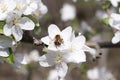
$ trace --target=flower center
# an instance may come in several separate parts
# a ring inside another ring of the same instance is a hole
[[[13,24],[17,26],[19,22],[19,21],[16,17],[13,21]]]
[[[18,3],[16,7],[16,8],[19,12],[22,8],[22,7],[20,3]]]
[[[73,45],[71,45],[70,50],[72,53],[74,50],[75,49]]]
[[[7,11],[7,7],[8,8],[4,3],[1,7],[1,9],[3,12]]]
[[[62,62],[63,60],[62,61],[62,56],[58,54],[55,58],[55,62],[58,63]]]

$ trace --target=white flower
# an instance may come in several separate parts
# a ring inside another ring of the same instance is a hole
[[[9,55],[9,49],[7,48],[11,48],[14,44],[14,42],[11,38],[1,35],[0,35],[0,56],[4,57],[8,57]]]
[[[75,18],[76,14],[76,10],[75,6],[68,4],[64,4],[62,9],[60,11],[61,15],[61,19],[64,21],[73,20]]]
[[[42,17],[43,15],[47,13],[47,10],[48,12],[47,6],[45,6],[41,0],[36,0],[37,2],[38,7],[33,13],[34,16],[38,18]]]
[[[29,55],[30,61],[35,61],[35,62],[39,61],[39,54],[38,50],[32,50]]]
[[[90,80],[116,80],[110,71],[109,71],[104,67],[100,68],[96,67],[95,68],[88,70],[87,75],[87,76],[89,79]],[[93,77],[93,75],[94,75],[94,76]]]
[[[117,31],[112,39],[112,43],[115,44],[119,42],[120,42],[120,31]]]
[[[105,12],[101,10],[97,10],[96,15],[97,18],[101,20],[108,17],[107,13],[105,13]]]
[[[19,15],[22,15],[25,10],[27,6],[26,0],[15,0],[16,4],[16,6],[13,12]]]
[[[17,66],[15,67],[21,68],[22,62],[24,58],[24,55],[20,53],[15,53],[14,60],[14,66]]]
[[[87,77],[91,80],[98,80],[99,78],[99,72],[98,68],[95,67],[95,68],[88,70],[87,75]]]
[[[109,22],[110,26],[118,30],[115,34],[115,35],[112,39],[112,43],[116,44],[116,43],[120,42],[120,22],[119,24],[120,20],[120,14],[112,13],[111,15],[111,19],[110,17]]]
[[[119,24],[120,20],[120,14],[114,13],[112,13],[110,17],[109,22],[110,26],[118,30],[120,30],[120,22]]]
[[[22,17],[16,14],[11,14],[9,18],[7,18],[6,23],[3,29],[4,33],[6,36],[10,36],[12,33],[16,41],[20,41],[22,39],[23,33],[22,29],[25,30],[33,30],[35,26],[35,23],[34,25],[33,21],[26,17]]]
[[[115,7],[117,7],[119,2],[120,2],[120,0],[110,0],[111,4]]]
[[[66,42],[68,42],[72,33],[72,28],[70,26],[61,31],[59,29],[56,25],[52,24],[48,27],[48,36],[41,38],[41,41],[47,45],[48,45],[48,49],[56,51],[59,50],[67,49],[68,45],[67,47],[68,43]]]
[[[59,77],[56,70],[54,69],[53,71],[52,69],[49,73],[48,80],[64,80],[66,79],[62,78],[59,79]]]
[[[22,56],[23,58],[21,62],[20,63],[25,65],[30,63],[31,61],[28,54],[23,54]]]
[[[27,7],[26,8],[24,12],[25,15],[29,15],[33,13],[31,12],[33,12],[38,8],[38,4],[36,0],[26,0]]]
[[[57,71],[57,75],[61,78],[64,78],[67,72],[68,68],[67,64],[65,63],[69,62],[67,58],[69,56],[67,54],[59,52],[60,51],[55,52],[51,51],[48,51],[48,53],[44,55],[39,58],[39,62],[41,66],[46,67],[55,66],[55,70]]]
[[[93,31],[93,30],[89,24],[85,21],[81,21],[80,28],[81,26],[81,30],[84,34],[84,32],[88,32],[87,31],[92,33]]]
[[[87,61],[86,60],[86,56],[84,50],[87,50],[82,48],[85,46],[85,42],[86,40],[84,36],[82,35],[78,35],[80,36],[75,37],[74,32],[71,37],[70,43],[69,44],[69,48],[66,50],[65,51],[66,53],[65,54],[69,53],[68,54],[67,60],[70,62],[75,63],[79,63]]]
[[[16,5],[14,1],[12,0],[7,1],[9,0],[1,0],[0,3],[0,20],[5,20],[7,17],[8,15],[9,17],[8,13],[13,11],[15,9]]]

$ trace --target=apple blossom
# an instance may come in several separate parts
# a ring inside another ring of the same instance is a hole
[[[41,66],[46,67],[55,66],[55,70],[56,70],[58,75],[60,78],[64,78],[67,73],[68,67],[66,63],[69,62],[67,58],[69,56],[66,54],[62,53],[58,51],[48,51],[48,53],[44,55],[39,58],[39,62]]]
[[[117,7],[119,2],[120,2],[120,0],[110,0],[111,4],[115,7]]]
[[[116,29],[119,30],[120,30],[120,22],[119,24],[120,18],[120,14],[114,13],[113,12],[110,16],[109,23],[111,27]]]
[[[16,14],[12,14],[14,13],[10,14],[11,16],[10,15],[8,19],[7,17],[6,24],[4,26],[3,30],[5,35],[8,36],[10,36],[12,34],[14,37],[16,41],[20,41],[22,39],[23,33],[22,29],[25,30],[33,30],[35,26],[34,22],[28,18],[26,17],[22,17]]]
[[[61,31],[60,30],[56,25],[52,24],[48,27],[48,36],[46,36],[42,38],[41,37],[41,41],[47,45],[48,45],[48,49],[57,51],[58,50],[67,49],[68,45],[68,43],[67,43],[69,40],[72,33],[72,28],[70,26]]]
[[[56,70],[54,69],[52,70],[50,70],[48,78],[48,80],[64,80],[66,79],[62,78],[59,79],[59,77]]]
[[[26,15],[31,15],[33,11],[34,12],[38,7],[38,4],[36,0],[26,0],[26,6],[27,4],[25,11],[23,13]]]
[[[116,44],[116,43],[120,42],[120,31],[117,31],[112,39],[112,43]]]
[[[61,19],[64,21],[73,20],[75,18],[76,14],[76,10],[75,6],[71,5],[66,3],[67,4],[64,4],[62,9],[60,11],[61,15]]]
[[[90,80],[116,80],[111,72],[106,69],[105,67],[100,67],[102,68],[95,67],[95,68],[88,70],[87,75],[87,76],[89,79]],[[94,75],[94,76],[93,77],[93,75]]]
[[[5,20],[7,17],[9,12],[11,12],[15,9],[16,5],[15,1],[11,0],[7,1],[9,0],[3,0],[1,1],[0,2],[0,20]]]
[[[38,8],[34,11],[33,11],[32,15],[39,19],[41,17],[45,14],[46,14],[48,10],[46,4],[45,6],[41,0],[36,0],[37,2],[37,6]]]
[[[110,26],[115,29],[118,30],[115,34],[115,35],[112,39],[112,43],[116,44],[116,43],[120,42],[120,22],[119,24],[120,20],[120,14],[114,13],[112,13],[110,18],[109,21]]]

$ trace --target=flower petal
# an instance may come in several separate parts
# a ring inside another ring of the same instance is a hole
[[[22,29],[18,26],[14,26],[12,29],[12,33],[16,41],[20,41],[22,39],[23,33]]]
[[[75,51],[77,52],[73,52],[69,53],[67,59],[66,57],[66,62],[70,62],[77,63],[85,62],[86,60],[86,56],[84,52],[85,51]]]
[[[40,57],[39,60],[39,64],[44,67],[54,66],[52,65],[56,64],[54,62],[54,57],[53,56],[55,55],[51,54],[47,53],[49,54],[46,54]]]
[[[89,46],[84,45],[83,47],[83,51],[89,52],[91,55],[95,56],[97,53],[95,49],[93,48],[87,47]]]
[[[54,39],[55,35],[60,34],[60,30],[55,24],[51,24],[48,28],[48,33],[50,38],[53,39]]]
[[[56,65],[56,69],[59,77],[62,78],[64,78],[65,77],[67,73],[68,67],[66,63],[62,62],[62,63]]]
[[[34,22],[30,19],[26,17],[25,17],[21,18],[21,19],[19,23],[19,27],[20,25],[21,29],[28,30],[33,30],[35,26]]]
[[[112,43],[115,44],[119,42],[120,42],[120,31],[118,31],[114,34],[116,35],[112,38]]]
[[[9,50],[7,49],[0,49],[0,56],[4,57],[8,57],[9,55]]]
[[[44,44],[49,45],[51,40],[50,40],[49,36],[48,36],[41,38],[41,40]]]
[[[85,38],[83,35],[79,35],[79,36],[75,38],[75,39],[71,42],[76,44],[79,45],[80,44],[81,45],[85,44],[86,39]]]
[[[64,41],[70,40],[70,38],[72,34],[72,27],[70,26],[68,27],[63,30],[62,30],[61,34],[63,39],[64,39]]]
[[[10,36],[11,34],[12,24],[6,24],[3,29],[3,31],[6,36]]]
[[[0,48],[7,48],[12,46],[13,44],[13,40],[10,38],[6,36],[0,35]]]

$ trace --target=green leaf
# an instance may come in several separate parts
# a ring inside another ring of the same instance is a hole
[[[40,27],[36,26],[34,29],[34,32],[36,35],[40,35],[41,29]]]
[[[14,62],[14,54],[11,48],[9,48],[9,53],[11,54],[7,57],[5,57],[5,59],[8,63],[13,64]]]
[[[0,34],[3,34],[3,28],[6,23],[4,21],[0,21]]]
[[[107,0],[102,4],[102,8],[105,9],[109,8],[111,4],[109,0]]]
[[[109,24],[109,17],[102,19],[102,22],[106,25],[108,26]]]
[[[81,63],[80,68],[85,74],[88,70],[88,67],[84,64],[82,64]]]

